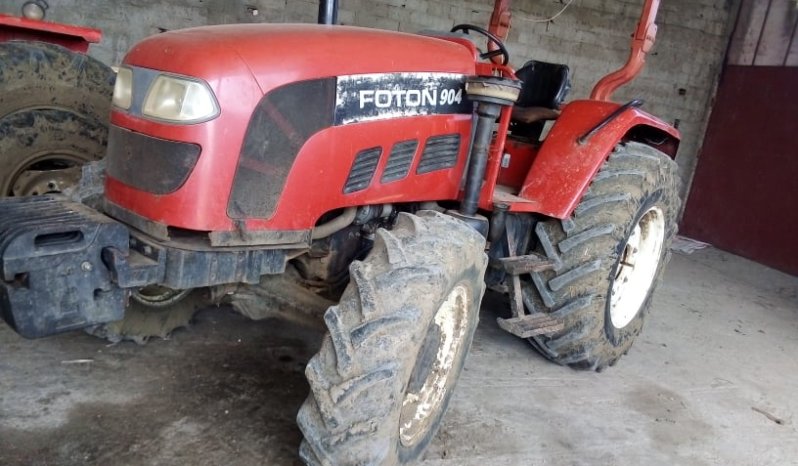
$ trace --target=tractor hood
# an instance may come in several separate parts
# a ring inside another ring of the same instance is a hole
[[[148,38],[136,45],[125,58],[126,64],[204,79],[216,90],[227,85],[236,85],[235,78],[247,80],[253,78],[263,94],[284,84],[322,77],[393,72],[433,72],[473,74],[475,66],[475,50],[462,43],[424,36],[388,31],[354,27],[300,24],[260,24],[256,25],[231,25],[200,27],[166,33]]]
[[[243,221],[247,229],[307,232],[323,213],[343,206],[390,202],[394,199],[456,199],[471,129],[473,106],[464,94],[465,77],[475,74],[477,59],[475,45],[459,37],[448,39],[345,26],[264,24],[213,26],[169,32],[146,39],[132,49],[124,60],[132,86],[120,94],[129,103],[112,107],[105,199],[120,209],[159,225],[198,231],[238,231]],[[443,160],[434,159],[421,182],[414,175],[375,186],[377,190],[342,188],[355,156],[363,150],[382,146],[386,152],[398,141],[415,141],[415,148],[429,140]],[[181,114],[157,113],[159,108],[173,109],[178,100],[169,95],[170,83],[198,80],[208,84],[216,102],[197,100],[186,107],[197,111],[193,119]],[[149,95],[165,95],[150,102]],[[321,194],[320,202],[311,196]]]

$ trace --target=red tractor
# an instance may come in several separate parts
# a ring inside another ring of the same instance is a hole
[[[81,164],[102,158],[107,141],[108,117],[115,75],[111,68],[86,55],[89,45],[100,41],[100,30],[43,21],[48,5],[44,0],[37,0],[24,3],[22,17],[0,14],[0,196],[23,196],[62,192],[76,185],[81,177]]]
[[[322,314],[328,333],[305,371],[312,391],[297,416],[304,438],[299,455],[310,465],[410,464],[420,457],[437,430],[469,350],[485,286],[508,296],[508,317],[499,319],[500,327],[526,340],[551,360],[571,367],[600,370],[616,362],[637,337],[666,260],[679,206],[675,157],[680,135],[673,127],[641,111],[639,99],[620,106],[608,100],[614,90],[637,75],[654,40],[657,0],[647,0],[626,67],[599,82],[590,99],[562,104],[570,85],[566,66],[533,61],[514,71],[501,38],[509,26],[508,1],[497,0],[491,30],[460,24],[450,33],[419,35],[333,25],[228,25],[169,32],[142,41],[128,53],[118,73],[111,112],[104,201],[101,212],[59,196],[18,197],[0,201],[0,311],[18,333],[31,338],[87,327],[117,339],[127,332],[126,308],[133,305],[166,319],[159,311],[203,298],[229,304],[250,317],[266,316],[272,297],[308,310],[318,303],[332,303]],[[322,2],[320,17],[330,23],[336,2]],[[468,35],[486,35],[489,45],[482,53]]]

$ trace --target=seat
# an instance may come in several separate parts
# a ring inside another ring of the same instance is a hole
[[[554,119],[559,115],[559,108],[570,90],[570,71],[568,66],[532,60],[516,71],[516,75],[523,83],[519,97],[514,108],[510,128],[511,134],[523,138],[537,140],[542,132],[546,121]]]

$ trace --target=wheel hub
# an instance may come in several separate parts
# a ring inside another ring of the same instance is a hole
[[[78,184],[81,176],[81,165],[86,162],[82,157],[68,154],[37,154],[23,161],[2,189],[0,194],[18,197],[64,192],[65,190]]]
[[[168,307],[181,300],[191,292],[191,290],[178,290],[156,285],[151,285],[135,291],[130,295],[132,299],[146,306],[158,308]]]
[[[399,431],[401,444],[407,448],[419,442],[433,425],[437,414],[441,411],[445,396],[451,385],[449,377],[462,349],[467,331],[467,317],[469,302],[468,289],[463,285],[458,285],[448,296],[434,316],[430,330],[420,352],[419,364],[423,366],[419,372],[417,368],[405,394],[401,411]],[[425,358],[428,353],[431,357]]]
[[[610,307],[610,316],[613,326],[620,329],[629,324],[638,313],[644,302],[652,285],[659,266],[665,234],[665,217],[660,207],[652,207],[642,216],[627,240],[620,257],[614,281],[611,288]]]

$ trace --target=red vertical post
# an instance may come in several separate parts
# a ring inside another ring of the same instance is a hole
[[[613,93],[620,87],[630,82],[638,76],[644,67],[646,56],[653,46],[656,38],[657,28],[655,22],[660,0],[646,0],[635,32],[632,39],[630,55],[625,65],[618,70],[607,75],[598,82],[591,93],[591,99],[609,101]]]
[[[493,12],[490,19],[488,30],[504,42],[506,40],[509,32],[511,21],[511,15],[510,6],[511,0],[495,0]],[[488,50],[493,51],[497,49],[496,45],[492,41],[488,40]],[[491,57],[491,61],[497,64],[501,62],[502,58],[501,56]]]

